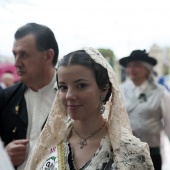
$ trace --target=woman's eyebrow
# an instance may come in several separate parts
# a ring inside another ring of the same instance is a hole
[[[76,83],[77,83],[81,81],[89,81],[85,79],[79,79],[74,81]]]
[[[83,81],[89,81],[85,79],[77,79],[79,80],[75,80],[74,83],[77,83]],[[67,84],[64,82],[60,81],[57,83],[62,84]]]

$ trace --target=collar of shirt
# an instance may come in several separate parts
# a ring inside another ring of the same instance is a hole
[[[53,78],[50,83],[43,87],[39,89],[37,89],[39,90],[34,93],[38,93],[36,92],[41,93],[48,91],[50,89],[54,89],[55,90],[54,84],[56,83],[56,71],[53,77]],[[29,91],[35,92],[33,91],[32,91],[29,87]]]
[[[133,83],[133,89],[135,92],[135,96],[138,98],[140,94],[144,92],[148,85],[149,84],[147,80],[143,82],[140,86],[135,86]]]
[[[56,71],[53,77],[53,78],[49,84],[45,86],[38,90],[39,91],[41,92],[46,91],[50,89],[54,89],[54,85],[56,81]]]

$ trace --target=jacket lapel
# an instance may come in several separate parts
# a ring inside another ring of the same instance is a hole
[[[14,106],[10,109],[13,114],[14,114],[20,119],[27,125],[28,124],[28,120],[27,111],[26,104],[24,96],[25,90],[26,92],[27,86],[23,84],[22,83],[22,87],[17,91],[19,92],[17,92],[15,97],[17,101],[16,100],[15,105],[12,105]]]

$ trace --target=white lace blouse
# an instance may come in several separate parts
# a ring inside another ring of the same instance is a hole
[[[121,150],[117,151],[120,153],[119,159],[124,161],[115,162],[114,160],[114,156],[115,158],[113,151],[109,138],[107,135],[101,140],[100,145],[100,146],[96,152],[95,152],[93,157],[81,168],[78,170],[125,170],[123,167],[124,167],[128,168],[126,170],[153,170],[153,166],[148,154],[146,151],[146,148],[143,147],[143,151],[136,141],[137,140],[139,140],[134,137],[134,138],[129,139],[128,134],[124,133],[123,136],[124,136],[121,145]],[[42,170],[58,170],[58,165],[57,148],[55,147],[50,149],[50,152],[46,160],[42,165],[43,166],[39,169]],[[63,141],[64,147],[65,165],[65,169],[68,170],[76,170],[74,163],[73,155],[74,155],[73,151],[68,141],[69,140]]]

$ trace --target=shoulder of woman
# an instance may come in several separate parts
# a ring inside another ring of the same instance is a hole
[[[119,153],[117,164],[123,164],[125,165],[127,169],[136,170],[134,169],[143,170],[153,170],[153,164],[150,157],[149,148],[147,143],[142,142],[137,138],[131,134],[130,134],[128,130],[123,129],[122,132],[122,136],[121,140]],[[120,165],[122,166],[124,165]]]
[[[137,138],[133,135],[126,129],[123,129],[122,132],[122,136],[120,146],[122,147],[126,147],[127,149],[127,151],[134,151],[135,149],[136,153],[138,153],[149,152],[149,148],[147,143],[143,142],[141,142],[139,138]]]

